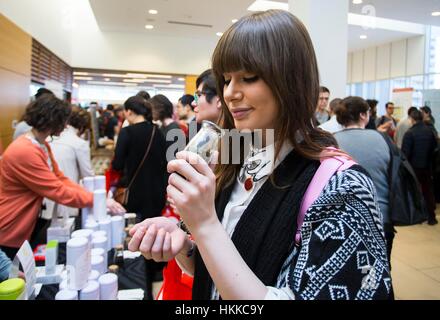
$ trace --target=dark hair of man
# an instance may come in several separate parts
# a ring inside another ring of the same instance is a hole
[[[151,97],[149,93],[146,91],[142,90],[140,91],[135,95],[140,96],[146,100],[149,100]]]
[[[88,112],[81,108],[76,106],[72,107],[72,112],[67,123],[71,126],[75,128],[79,131],[79,134],[82,134],[88,128],[90,128],[90,116]]]
[[[377,100],[373,99],[367,99],[366,101],[368,104],[370,108],[370,111],[371,117],[376,118],[377,116],[377,106],[379,102]]]
[[[173,105],[169,99],[165,96],[161,94],[157,95],[156,95],[150,99],[154,109],[157,114],[159,120],[163,121],[163,120],[168,118],[172,118],[173,114]]]
[[[322,151],[329,146],[337,146],[337,142],[331,134],[316,127],[312,122],[319,97],[319,75],[316,57],[312,42],[307,30],[302,22],[289,12],[280,10],[268,10],[243,17],[229,28],[220,39],[213,53],[212,64],[222,108],[220,126],[225,129],[235,129],[233,117],[226,104],[223,93],[225,85],[224,74],[228,72],[244,71],[254,74],[263,80],[272,92],[279,109],[274,128],[275,134],[278,138],[275,147],[275,158],[277,158],[284,141],[289,141],[300,155],[308,159],[319,159]],[[232,165],[219,163],[216,168],[218,190],[232,183],[240,170],[241,165]],[[302,141],[298,140],[298,136],[302,136]]]
[[[344,126],[348,126],[349,125],[358,123],[360,119],[360,115],[363,113],[368,113],[369,107],[368,103],[364,99],[360,97],[351,96],[342,100],[339,107],[336,112],[337,117],[337,121]]]
[[[421,111],[417,109],[411,111],[410,116],[416,123],[418,123],[422,121],[423,121],[423,115]]]
[[[388,105],[393,105],[394,107],[394,103],[392,102],[387,102],[385,106],[386,108],[386,109],[390,106]]]
[[[319,93],[329,93],[330,95],[330,91],[327,87],[323,86],[320,86],[319,91]]]
[[[53,92],[51,90],[44,88],[39,88],[34,96],[37,99],[43,95],[46,94],[52,94],[53,96]]]
[[[50,94],[44,94],[28,105],[25,112],[24,119],[27,123],[35,129],[41,132],[49,132],[50,135],[58,134],[63,131],[71,113],[72,108],[68,103]]]
[[[407,112],[407,115],[410,116],[412,111],[415,110],[417,110],[417,108],[413,106],[409,108]]]
[[[124,109],[128,111],[129,110],[131,110],[134,114],[143,116],[146,120],[151,122],[153,120],[152,117],[152,106],[150,102],[146,100],[142,97],[138,95],[128,98],[124,103]]]
[[[338,108],[340,103],[341,103],[342,99],[338,98],[336,98],[332,100],[329,105],[329,110],[330,108],[331,112],[335,113],[337,109]]]
[[[431,116],[432,112],[430,107],[426,106],[424,106],[420,108],[420,110],[426,113]]]
[[[201,74],[199,76],[196,80],[196,85],[197,89],[202,83],[202,91],[205,95],[208,103],[211,103],[213,98],[218,95],[217,94],[216,83],[215,76],[212,69],[207,69],[209,70],[206,70]]]
[[[194,100],[194,96],[189,94],[185,94],[179,99],[182,105],[185,106],[190,106],[192,110],[194,109],[192,105],[192,103]]]
[[[114,109],[114,106],[112,104],[108,104],[106,108],[106,110],[111,111],[115,110]]]

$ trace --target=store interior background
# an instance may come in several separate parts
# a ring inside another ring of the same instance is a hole
[[[31,97],[39,87],[49,88],[60,97],[68,98],[73,103],[85,106],[96,100],[102,107],[110,103],[120,104],[140,90],[146,90],[152,95],[163,93],[174,103],[185,93],[194,94],[196,76],[210,66],[210,57],[221,34],[237,19],[249,13],[249,8],[256,0],[87,0],[0,0],[0,137],[4,149],[11,142],[14,129]],[[392,99],[393,89],[414,88],[412,99],[415,106],[430,105],[436,118],[440,120],[440,0],[289,0],[278,0],[278,6],[288,9],[303,19],[309,29],[317,51],[322,83],[330,88],[333,98],[354,95],[379,101],[378,115],[385,113],[385,103]],[[440,299],[440,226],[419,226],[398,229],[392,261],[394,286],[397,299]]]

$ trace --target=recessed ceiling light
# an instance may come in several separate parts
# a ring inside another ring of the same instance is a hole
[[[224,34],[221,32],[217,32],[216,35],[220,37]]]
[[[367,39],[367,35],[361,35],[360,38],[361,39],[363,40]]]
[[[154,14],[152,15],[158,14],[158,11],[153,9],[152,9],[148,11],[149,13],[150,14]]]
[[[361,0],[353,0],[353,4],[361,4],[364,2]]]
[[[440,11],[434,11],[433,13],[432,11],[432,16],[440,16]]]
[[[152,25],[145,25],[145,28],[150,30],[154,28],[154,26]]]
[[[232,19],[232,23],[234,23],[238,21],[238,19]]]
[[[283,10],[288,11],[288,3],[286,3],[275,1],[260,0],[256,0],[255,2],[250,5],[247,9],[249,11],[266,11],[272,9],[279,9]]]
[[[110,81],[110,79],[108,78],[103,79],[106,81]]]

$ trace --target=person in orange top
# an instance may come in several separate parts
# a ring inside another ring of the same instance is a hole
[[[65,177],[58,167],[46,138],[59,135],[64,129],[71,111],[70,105],[51,94],[46,94],[31,103],[26,109],[25,120],[33,129],[15,140],[4,152],[0,172],[0,248],[12,259],[25,240],[31,240],[32,235],[35,230],[43,199],[45,197],[64,205],[81,208],[93,206],[93,194],[87,191],[77,184]],[[125,209],[112,199],[107,199],[107,208],[113,213],[125,212]]]

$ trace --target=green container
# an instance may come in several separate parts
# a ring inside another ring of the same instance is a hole
[[[0,283],[0,300],[16,300],[21,296],[25,289],[25,282],[23,279],[19,278],[12,278],[14,279],[9,279]]]

